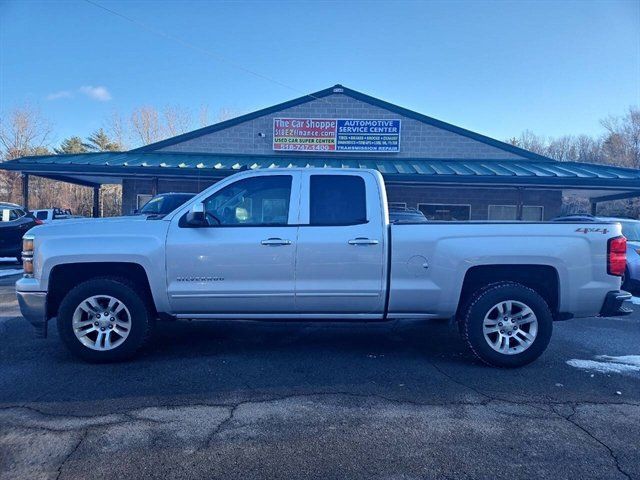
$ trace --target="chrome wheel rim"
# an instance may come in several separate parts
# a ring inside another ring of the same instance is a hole
[[[85,346],[93,350],[104,351],[115,349],[125,341],[131,331],[131,315],[125,304],[117,298],[107,295],[96,295],[83,300],[75,309],[72,320],[73,331],[77,339]]]
[[[538,330],[538,320],[532,309],[524,303],[513,300],[505,300],[493,306],[484,317],[483,326],[483,333],[486,341],[492,349],[502,354],[509,355],[521,353],[530,347],[535,341]]]

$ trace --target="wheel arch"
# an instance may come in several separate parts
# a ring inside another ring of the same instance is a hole
[[[131,262],[80,262],[78,263],[67,263],[55,265],[49,275],[49,286],[47,298],[47,318],[56,317],[61,301],[71,289],[83,282],[91,279],[108,277],[124,279],[147,300],[155,316],[157,313],[147,272],[142,265]]]
[[[476,291],[488,285],[500,282],[516,282],[534,290],[545,299],[555,319],[559,318],[560,292],[560,283],[558,270],[554,266],[535,264],[510,264],[508,265],[482,265],[471,267],[465,274],[458,304],[458,314]]]

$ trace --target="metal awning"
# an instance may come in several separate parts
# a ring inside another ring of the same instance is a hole
[[[447,184],[484,186],[520,186],[534,188],[570,189],[574,191],[586,190],[598,193],[598,197],[591,196],[592,202],[640,195],[640,170],[596,164],[530,160],[403,158],[379,157],[377,153],[367,157],[299,154],[254,155],[153,152],[139,152],[132,151],[36,156],[23,157],[0,164],[2,169],[94,186],[109,183],[121,183],[123,178],[139,177],[176,178],[220,178],[242,170],[265,168],[369,168],[379,170],[390,184]]]

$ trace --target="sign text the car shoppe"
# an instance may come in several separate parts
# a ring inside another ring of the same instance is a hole
[[[313,151],[336,152],[399,152],[400,146],[400,136],[401,120],[369,119],[323,119],[301,118],[275,118],[273,126],[273,149],[277,151]]]

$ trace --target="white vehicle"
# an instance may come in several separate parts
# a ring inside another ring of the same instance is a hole
[[[57,220],[73,218],[79,218],[73,215],[69,209],[64,210],[59,208],[51,208],[49,209],[40,209],[31,211],[34,217],[44,223],[48,223],[54,220]]]
[[[434,222],[390,225],[383,177],[377,171],[340,169],[268,169],[242,172],[220,181],[167,215],[55,222],[35,228],[24,237],[23,257],[26,275],[15,284],[22,313],[45,336],[48,319],[56,317],[61,338],[72,352],[88,361],[112,361],[131,357],[149,337],[157,319],[283,319],[375,322],[384,320],[448,318],[457,320],[464,340],[476,356],[492,366],[517,367],[538,359],[549,343],[554,320],[601,315],[613,316],[627,314],[621,303],[631,295],[619,289],[625,266],[626,241],[618,223]]]

